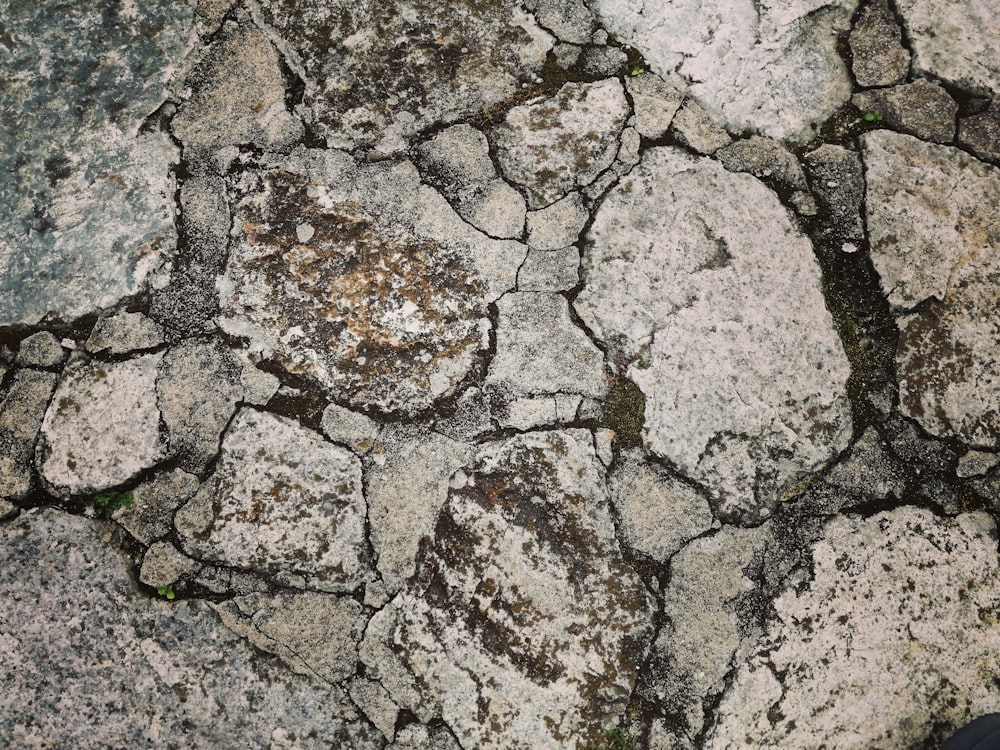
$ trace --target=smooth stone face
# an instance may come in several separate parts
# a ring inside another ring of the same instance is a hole
[[[708,733],[707,748],[812,746],[818,736],[837,748],[937,746],[959,726],[995,708],[995,687],[982,676],[996,673],[1000,666],[997,647],[1000,629],[994,613],[1000,585],[994,521],[985,513],[963,514],[954,519],[943,519],[924,509],[904,507],[869,518],[839,518],[826,525],[824,538],[812,548],[813,577],[806,585],[787,591],[774,601],[777,616],[765,637],[768,651],[741,664],[718,710],[718,719]]]
[[[624,708],[648,642],[654,600],[621,555],[605,495],[604,468],[594,453],[592,433],[580,430],[531,433],[482,446],[474,462],[464,469],[465,483],[454,481],[432,537],[423,544],[417,573],[406,588],[372,619],[361,650],[362,660],[374,670],[395,699],[424,719],[439,713],[464,746],[482,748],[532,747],[547,750],[595,740]],[[419,675],[419,689],[407,670]]]
[[[0,71],[0,142],[8,145],[0,155],[0,324],[35,323],[51,312],[68,321],[139,291],[149,274],[171,253],[175,244],[173,182],[168,170],[178,154],[167,133],[138,135],[144,120],[165,100],[170,79],[194,43],[192,9],[187,3],[153,0],[129,11],[113,0],[70,4],[48,0],[10,5],[4,12],[5,63]]]
[[[19,499],[28,494],[32,483],[32,466],[37,438],[45,411],[56,384],[58,375],[25,369],[15,373],[0,406],[0,500]]]
[[[36,457],[37,466],[43,480],[59,494],[85,494],[121,484],[156,464],[166,456],[166,447],[160,434],[160,413],[156,403],[155,386],[156,374],[162,355],[155,354],[113,363],[79,361],[66,367],[42,423],[43,442]]]
[[[850,78],[836,49],[836,36],[830,32],[835,23],[846,29],[857,4],[854,0],[804,0],[764,6],[748,0],[668,0],[656,3],[637,3],[630,0],[598,0],[594,8],[607,29],[621,41],[636,46],[655,73],[665,76],[675,73],[688,81],[690,92],[733,132],[750,129],[775,138],[805,140],[812,138],[811,123],[823,123],[851,94]]]
[[[642,163],[616,186],[599,209],[586,241],[583,266],[585,287],[575,301],[577,312],[646,396],[644,444],[710,490],[722,513],[751,513],[774,503],[786,484],[819,467],[846,446],[852,429],[845,387],[849,367],[822,297],[819,271],[811,247],[772,192],[751,176],[729,173],[716,161],[692,157],[670,147],[646,150]]]
[[[442,3],[430,0],[392,0],[378,4],[320,0],[264,0],[262,18],[290,42],[304,66],[306,88],[304,103],[311,111],[312,124],[332,147],[349,148],[408,137],[431,125],[455,121],[491,107],[518,92],[520,84],[539,70],[553,41],[511,0],[478,0],[472,3]]]
[[[560,199],[572,189],[588,185],[614,161],[618,148],[618,139],[628,114],[628,105],[620,82],[614,78],[594,83],[567,83],[551,98],[512,108],[501,125],[493,133],[498,161],[505,177],[526,189],[530,209],[542,208]]]
[[[190,747],[291,747],[281,739],[295,736],[294,748],[324,750],[335,747],[375,750],[385,747],[381,734],[352,707],[347,696],[333,687],[299,675],[262,654],[223,625],[208,602],[153,599],[137,591],[127,558],[100,539],[107,531],[106,525],[49,509],[33,509],[0,528],[0,586],[6,597],[0,612],[0,642],[4,655],[0,668],[0,716],[0,744],[8,748],[81,747],[164,747],[174,744]]]
[[[249,409],[241,409],[226,432],[214,472],[191,501],[177,512],[176,522],[184,551],[195,558],[267,574],[281,581],[298,581],[324,591],[352,591],[369,573],[363,525],[367,511],[362,493],[360,461],[350,451],[325,442],[321,437],[287,419]]]
[[[1000,202],[1000,172],[953,148],[924,143],[908,136],[879,132],[864,136],[868,217],[873,259],[891,303],[898,308],[900,336],[897,352],[902,410],[932,433],[986,446],[1000,446],[1000,358],[994,355],[1000,324],[1000,225],[994,209]],[[906,313],[929,299],[917,312]]]

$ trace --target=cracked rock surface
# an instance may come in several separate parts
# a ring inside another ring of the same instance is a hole
[[[9,748],[109,747],[412,750],[705,750],[709,748],[931,748],[1000,702],[1000,223],[1000,12],[992,0],[455,0],[37,0],[12,2],[0,14],[0,739]]]

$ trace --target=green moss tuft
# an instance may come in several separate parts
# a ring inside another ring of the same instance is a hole
[[[644,424],[645,410],[645,397],[636,384],[627,378],[619,377],[608,393],[604,410],[604,424],[616,434],[615,441],[623,447],[635,447],[641,445],[641,435]]]
[[[133,505],[134,499],[131,492],[121,492],[112,490],[96,495],[92,501],[92,505],[99,517],[107,519],[110,519],[117,510],[123,507]]]

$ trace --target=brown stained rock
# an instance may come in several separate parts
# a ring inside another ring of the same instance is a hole
[[[639,578],[624,560],[615,535],[605,489],[605,471],[594,452],[593,436],[586,430],[535,432],[482,446],[475,461],[455,480],[433,536],[424,542],[416,576],[371,622],[360,655],[400,704],[413,710],[423,720],[439,714],[465,747],[488,748],[530,747],[540,750],[589,746],[624,710],[652,633],[649,620],[655,603]]]
[[[909,69],[910,53],[902,46],[902,31],[886,0],[875,0],[861,10],[850,35],[849,40],[852,56],[852,70],[859,85],[863,87],[884,86],[900,83],[904,80]]]
[[[959,107],[943,87],[922,78],[912,83],[882,89],[862,92],[852,96],[851,103],[864,113],[871,116],[875,113],[886,126],[910,133],[924,140],[942,143],[953,142],[955,135],[955,120]]]

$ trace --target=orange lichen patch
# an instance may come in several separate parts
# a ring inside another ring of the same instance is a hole
[[[486,308],[483,285],[465,260],[455,251],[416,237],[404,228],[378,221],[355,204],[320,205],[316,198],[323,190],[290,173],[277,171],[268,176],[266,200],[251,205],[250,215],[241,223],[245,243],[228,272],[236,282],[237,293],[226,304],[225,314],[235,313],[264,328],[278,340],[274,358],[288,371],[316,378],[339,398],[358,406],[382,410],[413,412],[428,407],[435,399],[451,392],[472,366],[484,340]]]

